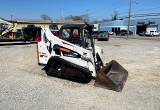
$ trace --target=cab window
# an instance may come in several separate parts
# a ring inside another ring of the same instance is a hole
[[[70,38],[71,36],[70,37],[71,31],[70,29],[63,29],[62,32],[62,39],[66,39],[66,40]]]

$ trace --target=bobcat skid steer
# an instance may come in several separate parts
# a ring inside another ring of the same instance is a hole
[[[88,83],[93,79],[97,80],[95,82],[95,86],[101,87],[109,89],[116,91],[120,91],[122,90],[128,76],[128,72],[119,64],[115,61],[114,60],[110,62],[105,65],[103,64],[102,59],[103,50],[99,47],[95,45],[94,46],[94,41],[92,37],[92,32],[93,26],[88,24],[69,24],[62,26],[59,32],[59,36],[54,36],[49,29],[42,29],[41,36],[37,43],[38,45],[37,54],[38,52],[38,63],[41,64],[45,64],[44,70],[45,70],[47,75],[54,76],[60,78],[78,82],[83,83]]]

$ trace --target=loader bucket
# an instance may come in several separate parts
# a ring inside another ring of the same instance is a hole
[[[98,72],[96,77],[95,86],[104,88],[112,90],[119,92],[122,91],[123,88],[128,76],[128,71],[122,67],[119,63],[113,60],[107,64]]]

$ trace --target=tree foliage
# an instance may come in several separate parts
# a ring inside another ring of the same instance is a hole
[[[76,16],[72,15],[67,16],[63,19],[68,20],[74,20],[72,21],[84,20],[84,21],[89,22],[89,16],[86,14],[82,15],[77,15],[79,16],[75,15]]]
[[[118,20],[119,15],[118,12],[119,11],[114,11],[112,16],[112,20]]]
[[[65,20],[71,20],[75,21],[79,20],[83,20],[84,19],[80,16],[76,16],[70,15],[66,17],[65,16]]]
[[[51,20],[53,19],[49,16],[45,14],[44,14],[40,16],[42,20]]]

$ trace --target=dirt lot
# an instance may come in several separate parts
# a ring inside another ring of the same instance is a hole
[[[36,44],[29,45],[15,46],[6,46],[0,47],[0,110],[159,110],[160,108],[160,41],[144,40],[140,40],[132,39],[128,40],[115,38],[107,42],[97,42],[97,45],[103,47],[104,51],[104,61],[108,62],[113,59],[117,60],[121,64],[129,71],[129,76],[125,86],[122,92],[116,92],[109,90],[96,87],[93,86],[94,82],[93,80],[88,84],[85,85],[69,81],[47,76],[45,74],[41,69],[42,67],[37,65],[36,50]]]

